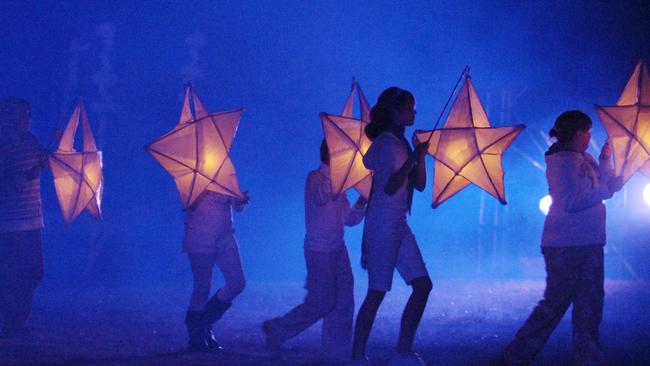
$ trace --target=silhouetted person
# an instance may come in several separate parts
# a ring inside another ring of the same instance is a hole
[[[243,199],[238,199],[211,191],[205,190],[201,195],[188,209],[185,214],[185,227],[183,243],[183,249],[188,255],[193,275],[194,286],[190,303],[185,318],[189,339],[188,346],[189,350],[195,352],[212,352],[222,350],[212,334],[212,325],[222,317],[233,301],[245,288],[245,279],[242,267],[238,244],[234,236],[234,230],[232,224],[232,207],[240,213],[249,201],[248,196]],[[215,264],[223,274],[225,282],[223,287],[217,290],[213,296],[209,299],[213,273]]]
[[[22,334],[27,332],[26,321],[31,311],[33,293],[43,276],[42,231],[43,225],[40,191],[40,173],[46,157],[46,151],[30,131],[31,109],[29,102],[15,97],[5,97],[0,100],[0,315],[3,321],[2,336],[9,337]]]
[[[283,316],[264,322],[263,327],[268,348],[274,349],[290,338],[295,336],[321,319],[323,320],[322,335],[323,356],[328,361],[340,362],[348,359],[351,347],[352,327],[354,308],[353,286],[354,282],[348,252],[344,240],[344,226],[354,226],[362,221],[365,211],[365,200],[361,195],[356,203],[351,207],[344,191],[337,198],[332,194],[330,177],[329,154],[327,143],[323,140],[320,153],[321,163],[319,168],[310,172],[307,178],[305,190],[305,209],[306,235],[304,243],[304,252],[307,268],[306,288],[308,292],[303,303],[299,305]]]
[[[559,116],[549,134],[557,140],[544,155],[547,165],[546,174],[552,203],[544,225],[541,247],[545,262],[547,275],[544,296],[504,352],[504,360],[507,365],[528,365],[542,348],[570,305],[573,304],[572,321],[574,350],[577,365],[606,365],[605,359],[599,339],[599,328],[602,318],[604,291],[603,247],[606,241],[605,229],[606,211],[603,200],[611,198],[623,185],[622,177],[614,177],[611,165],[611,151],[607,141],[603,146],[598,163],[586,150],[590,142],[592,121],[587,115],[579,111],[566,111]]]
[[[363,161],[365,166],[373,172],[373,179],[364,228],[362,264],[368,269],[368,292],[358,314],[355,326],[352,357],[354,363],[365,364],[369,362],[365,355],[367,340],[379,307],[387,291],[391,290],[394,268],[398,270],[405,282],[412,287],[413,291],[403,312],[397,349],[397,359],[419,363],[424,363],[412,349],[414,336],[422,316],[432,285],[416,240],[407,223],[407,213],[410,209],[414,188],[422,192],[426,183],[426,173],[424,159],[429,143],[418,144],[413,152],[404,134],[405,127],[413,124],[415,116],[415,100],[411,92],[395,87],[391,87],[383,91],[370,113],[371,121],[366,128],[366,134],[373,142]]]

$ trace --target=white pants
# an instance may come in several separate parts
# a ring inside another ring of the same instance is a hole
[[[414,279],[419,277],[428,276],[428,272],[415,238],[404,218],[390,222],[366,222],[364,229],[369,287],[371,289],[385,292],[391,290],[394,270],[396,267],[404,281],[408,284]]]
[[[322,318],[323,319],[322,340],[324,354],[333,359],[348,359],[351,350],[352,323],[354,310],[353,283],[354,282],[347,248],[343,247],[333,252],[324,252],[305,249],[305,257],[307,265],[307,279],[306,287],[308,292],[303,303],[293,309],[285,315],[269,321],[270,335],[280,342],[285,341],[306,329]]]
[[[219,289],[218,298],[226,302],[232,302],[243,290],[246,284],[241,262],[238,245],[234,237],[231,234],[228,239],[221,240],[219,244],[219,251],[216,253],[188,253],[194,280],[194,288],[189,308],[192,311],[200,311],[208,300],[210,293],[214,266],[216,265],[223,274],[225,282],[223,287]]]

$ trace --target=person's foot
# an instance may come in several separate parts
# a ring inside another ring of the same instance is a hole
[[[201,353],[208,352],[208,348],[206,343],[203,337],[190,337],[188,341],[188,344],[187,351],[191,353]]]
[[[276,337],[273,334],[270,321],[269,320],[265,320],[262,325],[262,329],[265,336],[265,346],[267,350],[272,353],[280,352],[281,341]]]
[[[392,357],[388,364],[390,366],[425,366],[426,364],[420,356],[420,355],[416,353],[411,351],[411,352],[402,353],[398,353]]]
[[[366,357],[364,354],[364,356],[356,358],[353,358],[348,365],[351,366],[371,366],[371,364],[370,360],[367,355]]]
[[[504,357],[499,357],[501,358],[491,360],[489,364],[489,366],[508,366],[508,364],[506,362]]]
[[[322,350],[320,359],[324,365],[346,365],[350,364],[350,353],[346,352],[344,356],[339,352],[331,352],[326,350]]]
[[[204,335],[204,338],[205,346],[208,352],[219,352],[223,351],[223,349],[219,344],[214,337],[212,330],[210,328],[206,328]]]
[[[209,347],[206,333],[210,328],[202,324],[202,313],[199,311],[186,311],[185,322],[187,328],[188,338],[188,344],[187,351],[191,353],[207,353],[212,352],[211,347]]]

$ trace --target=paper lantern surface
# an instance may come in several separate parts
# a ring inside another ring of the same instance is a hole
[[[432,206],[435,208],[471,183],[476,185],[498,199],[501,203],[506,204],[501,156],[523,129],[523,125],[491,128],[488,118],[469,77],[467,77],[449,113],[443,128],[430,131],[418,131],[416,135],[418,142],[430,142],[428,153],[435,158],[434,171]]]
[[[330,176],[332,193],[335,198],[350,188],[355,188],[363,197],[368,198],[372,182],[372,174],[363,164],[363,158],[372,143],[365,134],[365,127],[369,121],[370,107],[358,84],[354,81],[352,89],[340,116],[331,115],[326,113],[320,113],[322,126],[330,155]],[[358,95],[361,119],[352,118],[354,97],[355,91]]]
[[[84,209],[97,219],[101,219],[101,208],[103,188],[102,153],[97,149],[94,137],[90,127],[84,106],[80,103],[75,109],[66,127],[58,147],[49,157],[49,163],[54,179],[56,194],[66,223],[71,223]],[[82,151],[78,152],[74,147],[74,139],[79,123],[81,121],[83,144]]]
[[[615,106],[595,106],[607,133],[614,157],[615,165],[615,175],[620,176],[626,181],[639,170],[650,177],[650,78],[646,64],[640,60]]]
[[[229,151],[240,120],[242,109],[209,114],[189,83],[185,89],[183,107],[178,125],[174,129],[144,147],[174,179],[180,194],[183,208],[188,208],[206,189],[240,199],[246,199],[241,191],[235,168],[229,155]]]

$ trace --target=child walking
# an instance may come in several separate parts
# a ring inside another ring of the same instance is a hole
[[[423,364],[422,360],[412,350],[414,336],[422,316],[432,285],[430,278],[415,238],[408,225],[406,217],[411,205],[414,188],[422,192],[426,183],[426,173],[424,159],[428,143],[418,144],[413,152],[404,134],[405,127],[413,124],[415,116],[415,99],[409,91],[392,86],[382,92],[370,114],[371,121],[366,128],[366,134],[373,142],[364,159],[364,165],[373,172],[373,183],[368,205],[364,232],[362,264],[368,269],[368,291],[357,317],[355,326],[352,357],[354,363],[363,364],[370,363],[365,355],[367,341],[379,307],[387,291],[391,290],[393,274],[395,267],[407,284],[412,287],[412,293],[403,311],[397,348],[397,359]]]
[[[323,320],[322,333],[322,347],[324,359],[328,361],[339,362],[347,360],[351,348],[352,328],[352,321],[354,313],[353,278],[348,252],[344,240],[344,226],[355,226],[363,220],[366,200],[361,195],[352,208],[344,192],[337,197],[332,196],[331,188],[328,145],[324,139],[320,149],[321,164],[319,168],[310,172],[307,178],[305,190],[305,203],[306,235],[304,243],[304,252],[307,268],[307,295],[302,303],[283,316],[265,321],[263,327],[268,348],[277,348],[285,341],[295,336],[321,319]]]
[[[547,165],[546,174],[552,203],[544,225],[541,247],[545,262],[547,275],[544,296],[505,351],[503,359],[506,365],[528,365],[542,348],[570,305],[573,304],[572,321],[574,350],[577,365],[605,365],[606,363],[599,339],[599,328],[602,317],[604,293],[603,247],[606,241],[605,225],[606,211],[603,200],[611,198],[622,187],[623,181],[621,177],[614,177],[611,165],[611,151],[607,141],[603,147],[598,162],[586,151],[591,138],[590,130],[593,121],[581,111],[566,111],[559,116],[549,134],[557,140],[544,155]]]

